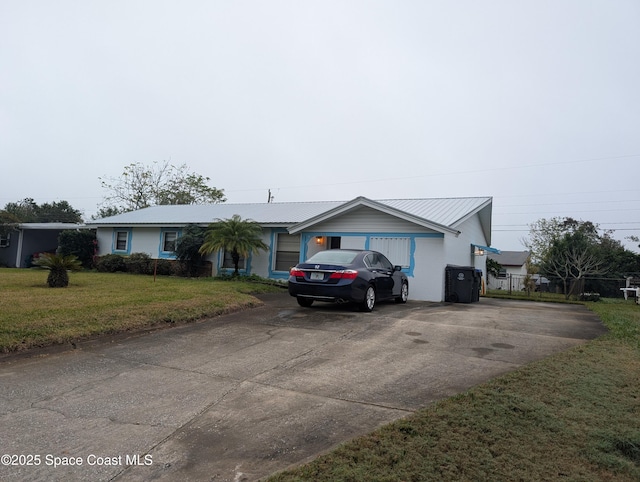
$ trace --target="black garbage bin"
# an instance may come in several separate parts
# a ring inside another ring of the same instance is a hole
[[[448,265],[445,270],[445,301],[450,302],[470,303],[479,300],[479,288],[480,282],[475,267],[465,266],[458,266]]]

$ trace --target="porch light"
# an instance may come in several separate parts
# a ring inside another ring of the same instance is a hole
[[[318,245],[322,245],[324,240],[323,236],[316,236],[315,239],[316,244]]]
[[[485,254],[485,250],[481,248],[476,246],[474,250],[474,255],[477,256],[484,256]]]

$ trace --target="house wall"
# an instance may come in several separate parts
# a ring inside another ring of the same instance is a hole
[[[180,236],[182,228],[178,227],[166,226],[168,227],[137,227],[133,228],[127,227],[99,227],[96,234],[98,245],[98,255],[115,254],[128,255],[134,253],[145,253],[154,258],[167,258],[171,259],[176,257],[168,253],[162,252],[162,236],[164,231],[171,230],[178,231]],[[117,251],[115,235],[119,231],[124,231],[129,233],[129,239],[126,250]]]
[[[9,236],[9,245],[5,247],[0,247],[0,266],[5,266],[14,268],[20,266],[16,264],[17,254],[21,232],[19,231],[12,231]]]
[[[506,272],[506,276],[503,278],[496,278],[489,274],[488,287],[492,289],[513,290],[520,291],[524,290],[524,280],[527,273],[525,265],[521,266],[503,266]]]
[[[446,265],[471,266],[482,271],[483,277],[486,284],[486,255],[478,256],[474,255],[473,244],[488,245],[478,216],[476,214],[462,223],[455,227],[461,232],[458,236],[447,234],[445,244],[445,263],[441,270],[441,275],[443,280],[442,289],[442,298],[444,301],[445,289],[444,281]]]

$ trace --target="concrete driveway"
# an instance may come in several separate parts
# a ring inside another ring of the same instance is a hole
[[[380,304],[373,313],[358,313],[343,307],[321,304],[304,310],[288,295],[268,295],[263,307],[198,323],[135,336],[77,345],[77,349],[27,358],[0,358],[0,453],[15,456],[1,460],[1,480],[253,480],[310,459],[340,443],[522,365],[584,342],[606,332],[597,318],[581,306],[483,299],[471,305],[410,302],[405,305]]]

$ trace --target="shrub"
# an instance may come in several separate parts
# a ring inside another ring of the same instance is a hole
[[[174,270],[173,264],[171,261],[164,259],[157,259],[157,265],[152,265],[151,270],[152,274],[154,269],[155,269],[156,274],[162,276],[168,276],[173,274]]]
[[[65,256],[72,255],[77,257],[85,268],[91,268],[94,263],[94,259],[97,247],[96,230],[65,230],[60,233],[58,237],[58,245],[59,253]]]
[[[124,262],[125,266],[127,272],[137,274],[153,274],[152,261],[149,255],[145,253],[133,253],[129,256],[124,258]]]
[[[101,272],[109,272],[111,273],[121,271],[126,271],[126,268],[123,256],[115,254],[107,254],[98,258],[96,262],[96,269]]]
[[[65,256],[60,254],[43,253],[34,261],[34,265],[49,270],[49,274],[47,280],[48,285],[53,288],[60,287],[67,287],[69,283],[68,271],[79,271],[83,266],[76,256],[72,255]]]

